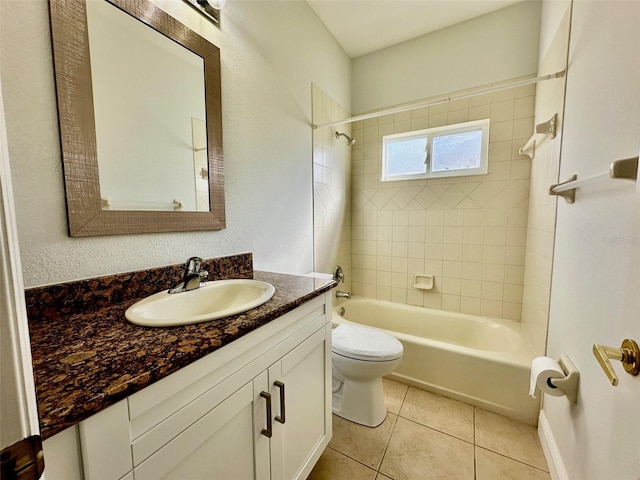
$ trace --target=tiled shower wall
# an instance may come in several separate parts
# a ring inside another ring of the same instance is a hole
[[[345,284],[338,287],[342,290],[350,291],[352,278],[351,269],[351,149],[343,137],[335,139],[335,130],[351,135],[350,124],[333,128],[314,129],[313,137],[314,224],[314,272],[332,273],[335,266],[340,264],[345,275]],[[326,94],[317,85],[312,85],[312,122],[317,125],[346,118],[350,116],[348,111]]]
[[[560,152],[564,112],[565,77],[539,83],[536,92],[535,120],[536,124],[548,121],[554,114],[558,114],[557,135],[554,139],[547,137],[537,142],[533,161],[528,221],[525,284],[523,299],[522,324],[535,355],[545,355],[550,303],[556,219],[557,196],[548,195],[549,186],[559,182]],[[567,47],[569,40],[570,16],[570,8],[568,8],[540,64],[538,73],[542,75],[563,70],[567,64]]]
[[[351,127],[357,142],[352,148],[352,287],[354,294],[401,303],[499,318],[520,320],[522,308],[529,188],[531,165],[530,159],[517,153],[532,134],[536,86],[531,85],[355,123]],[[488,175],[381,183],[381,136],[473,120],[490,118],[489,171]],[[431,291],[413,288],[414,274],[435,275],[435,286]]]

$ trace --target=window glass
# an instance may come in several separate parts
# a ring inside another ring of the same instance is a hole
[[[488,153],[489,119],[480,120],[397,134],[387,135],[382,138],[382,181],[409,180],[413,179],[476,175],[486,174],[488,170]]]
[[[439,136],[434,137],[432,143],[432,157],[433,161],[432,168],[432,172],[440,172],[448,170],[456,170],[474,168],[479,168],[481,164],[482,150],[482,129],[478,130]]]
[[[425,163],[426,147],[427,141],[426,137],[420,137],[416,138],[402,139],[386,143],[386,155],[389,162],[387,166],[387,175],[391,176],[396,175],[416,174],[425,172]]]

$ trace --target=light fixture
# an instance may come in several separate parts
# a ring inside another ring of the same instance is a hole
[[[224,6],[227,0],[183,0],[201,13],[207,18],[212,21],[218,25],[220,24],[220,17],[221,19],[220,11]]]

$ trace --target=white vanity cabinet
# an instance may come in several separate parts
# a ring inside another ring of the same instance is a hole
[[[118,403],[80,423],[79,434],[85,480],[155,480],[164,479],[279,480],[306,479],[331,437],[331,377],[330,324],[331,296],[326,293]]]

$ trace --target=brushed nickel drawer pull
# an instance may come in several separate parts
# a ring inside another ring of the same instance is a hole
[[[285,384],[279,381],[275,381],[274,384],[280,391],[280,415],[275,416],[275,420],[284,425],[286,421],[285,406]]]
[[[267,392],[263,391],[260,394],[260,396],[266,399],[266,420],[267,428],[261,430],[261,434],[269,438],[273,437],[272,436],[272,429],[271,410],[272,412],[271,405],[271,394]]]

